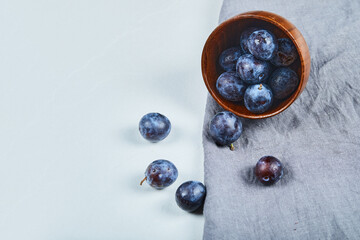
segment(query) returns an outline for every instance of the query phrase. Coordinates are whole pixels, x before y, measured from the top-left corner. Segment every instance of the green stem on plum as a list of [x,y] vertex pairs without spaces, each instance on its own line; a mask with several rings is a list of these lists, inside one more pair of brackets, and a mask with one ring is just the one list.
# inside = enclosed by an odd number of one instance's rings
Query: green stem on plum
[[258,89],[261,90],[262,90],[263,85],[261,83]]
[[232,142],[230,145],[230,150],[233,151],[234,151],[234,146]]
[[146,176],[140,183],[141,186],[142,184],[147,178]]

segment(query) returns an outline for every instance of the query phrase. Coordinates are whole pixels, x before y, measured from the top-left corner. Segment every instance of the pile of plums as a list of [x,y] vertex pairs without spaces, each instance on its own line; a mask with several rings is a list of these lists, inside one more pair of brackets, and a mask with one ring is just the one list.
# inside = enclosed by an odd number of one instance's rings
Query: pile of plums
[[225,50],[219,55],[219,64],[224,71],[218,78],[216,84],[217,91],[226,100],[234,102],[243,102],[246,108],[251,112],[257,114],[266,112],[272,105],[275,99],[282,100],[288,98],[295,90],[298,86],[299,82],[299,78],[296,72],[289,67],[298,58],[298,54],[296,48],[291,40],[287,38],[283,38],[277,39],[275,35],[266,29],[251,27],[242,32],[240,39],[240,46],[232,47]]

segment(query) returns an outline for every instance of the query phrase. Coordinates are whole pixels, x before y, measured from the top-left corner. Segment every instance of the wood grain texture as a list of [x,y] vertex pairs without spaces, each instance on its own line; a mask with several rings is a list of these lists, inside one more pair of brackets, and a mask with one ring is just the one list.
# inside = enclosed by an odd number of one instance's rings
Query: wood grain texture
[[[203,49],[201,62],[203,79],[209,92],[219,105],[225,109],[232,112],[241,117],[253,119],[258,119],[270,117],[280,113],[290,106],[303,91],[307,83],[310,72],[310,55],[308,47],[301,33],[294,25],[284,18],[276,14],[264,11],[252,11],[240,14],[220,24],[210,35],[207,40]],[[293,42],[297,49],[299,57],[290,67],[299,74],[300,82],[298,87],[291,96],[284,100],[280,101],[274,101],[273,105],[267,112],[260,114],[255,114],[248,111],[242,103],[236,103],[225,100],[216,90],[216,82],[218,77],[223,71],[218,63],[218,57],[222,51],[230,47],[239,46],[240,42],[240,36],[243,30],[251,26],[264,28],[270,30],[279,38],[288,38]]]

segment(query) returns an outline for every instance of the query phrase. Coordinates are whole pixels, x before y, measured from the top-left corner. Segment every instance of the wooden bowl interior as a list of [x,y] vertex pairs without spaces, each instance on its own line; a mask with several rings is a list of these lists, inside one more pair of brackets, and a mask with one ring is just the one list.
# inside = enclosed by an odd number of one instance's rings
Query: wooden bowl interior
[[[210,36],[205,45],[203,56],[207,59],[203,59],[203,73],[205,82],[210,93],[221,106],[228,110],[233,112],[239,116],[249,118],[263,118],[272,116],[282,111],[295,100],[296,97],[299,93],[299,89],[286,99],[282,100],[275,100],[271,108],[263,114],[255,114],[246,109],[242,102],[239,103],[227,101],[220,95],[216,89],[216,81],[220,74],[225,71],[220,66],[218,62],[219,56],[224,49],[236,46],[240,46],[240,34],[246,29],[250,27],[256,27],[268,30],[274,33],[277,38],[288,38],[296,45],[299,55],[299,48],[288,32],[281,29],[273,24],[262,19],[252,18],[247,17],[245,18],[238,18],[233,21],[226,22],[225,24],[219,26]],[[301,75],[303,71],[299,56],[296,61],[288,67],[297,72],[299,79],[302,79]],[[299,88],[302,83],[300,81]]]

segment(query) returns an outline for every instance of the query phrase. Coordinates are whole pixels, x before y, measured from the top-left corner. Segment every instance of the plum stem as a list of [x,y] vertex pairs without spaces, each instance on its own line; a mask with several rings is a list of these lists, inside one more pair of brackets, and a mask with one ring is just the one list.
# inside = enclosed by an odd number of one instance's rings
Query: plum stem
[[258,89],[261,90],[262,90],[263,85],[261,83]]
[[234,146],[232,142],[230,145],[230,150],[233,151],[234,151]]
[[140,183],[141,186],[142,184],[147,178],[146,176]]

